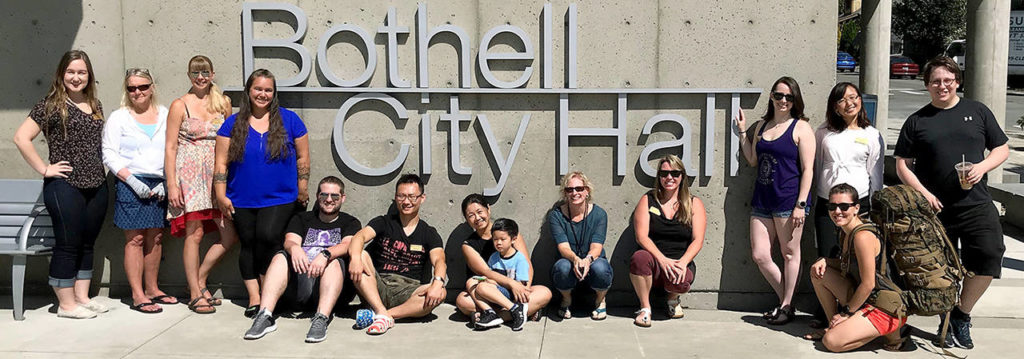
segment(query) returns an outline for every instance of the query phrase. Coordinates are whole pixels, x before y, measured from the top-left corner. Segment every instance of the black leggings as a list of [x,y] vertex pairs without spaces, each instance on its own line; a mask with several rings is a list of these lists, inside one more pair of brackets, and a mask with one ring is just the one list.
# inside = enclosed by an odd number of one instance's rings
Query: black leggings
[[235,208],[234,223],[240,241],[239,268],[243,280],[257,279],[259,275],[264,275],[274,254],[283,248],[283,244],[286,227],[295,209],[293,202],[275,206],[259,208]]
[[44,181],[43,190],[44,202],[53,224],[55,243],[50,264],[48,285],[59,288],[73,287],[75,280],[92,279],[94,245],[104,221],[108,203],[108,188],[106,182],[95,188],[83,189],[73,187],[63,178],[49,178]]

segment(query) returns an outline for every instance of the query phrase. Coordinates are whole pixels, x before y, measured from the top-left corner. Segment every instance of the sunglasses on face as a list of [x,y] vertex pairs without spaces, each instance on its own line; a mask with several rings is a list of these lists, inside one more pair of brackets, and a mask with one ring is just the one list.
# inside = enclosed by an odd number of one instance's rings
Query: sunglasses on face
[[853,206],[858,205],[855,203],[834,203],[830,202],[826,204],[826,209],[831,212],[838,208],[842,211],[846,211]]
[[665,178],[669,176],[674,177],[679,177],[684,173],[680,170],[658,170],[657,175],[659,176],[657,177]]
[[136,90],[141,91],[146,91],[150,89],[152,85],[153,84],[142,84],[144,85],[132,86],[126,86],[126,90],[128,93],[132,93],[136,91]]
[[337,193],[320,193],[318,196],[320,200],[326,200],[329,198],[335,201],[340,200],[341,196],[341,194]]
[[778,92],[774,92],[770,96],[776,101],[780,101],[784,99],[788,102],[792,102],[795,100],[795,96],[791,94],[785,94]]
[[206,78],[208,78],[211,76],[212,72],[207,70],[202,70],[204,71],[193,71],[189,73],[190,77],[195,78],[199,77],[201,75]]
[[578,186],[574,187],[567,187],[563,189],[566,194],[570,194],[574,192],[578,192],[582,193],[588,189],[584,186]]

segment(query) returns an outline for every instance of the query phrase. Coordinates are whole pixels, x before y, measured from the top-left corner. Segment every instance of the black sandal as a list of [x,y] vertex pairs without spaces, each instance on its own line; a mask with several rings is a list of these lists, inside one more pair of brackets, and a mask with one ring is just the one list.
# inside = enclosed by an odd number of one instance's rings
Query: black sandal
[[204,297],[205,297],[208,303],[213,306],[220,306],[222,303],[221,299],[213,297],[212,293],[211,292],[208,288],[205,287],[200,290],[200,294]]
[[253,305],[246,308],[243,314],[247,318],[254,318],[259,311],[260,309],[260,305],[256,304],[258,305]]
[[199,301],[205,299],[203,296],[199,296],[190,300],[188,304],[188,309],[198,314],[211,314],[216,312],[216,308],[209,304],[198,304]]
[[772,319],[778,316],[781,308],[781,306],[777,306],[772,309],[768,311],[763,313],[762,316],[765,319]]
[[783,325],[788,323],[792,321],[795,316],[795,312],[791,306],[785,306],[780,308],[777,315],[773,318],[768,319],[766,323],[773,325]]
[[[141,304],[133,305],[129,306],[130,309],[142,313],[149,314],[153,314],[160,313],[164,310],[157,303],[151,302],[139,303]],[[142,308],[148,306],[157,306],[157,308],[148,310]]]

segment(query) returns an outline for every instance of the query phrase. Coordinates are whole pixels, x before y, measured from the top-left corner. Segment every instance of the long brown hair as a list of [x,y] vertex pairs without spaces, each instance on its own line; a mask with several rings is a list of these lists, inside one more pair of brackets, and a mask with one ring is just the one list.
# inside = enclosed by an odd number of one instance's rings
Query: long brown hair
[[[225,113],[230,111],[229,105],[224,96],[222,91],[214,81],[210,80],[210,87],[207,104],[207,111],[210,113]],[[188,72],[190,73],[196,71],[209,71],[212,73],[214,70],[212,62],[209,58],[203,55],[196,55],[190,59],[188,66]]]
[[[680,170],[682,173],[677,191],[677,201],[680,206],[680,210],[675,213],[674,218],[680,221],[684,225],[690,225],[692,218],[692,204],[690,198],[691,196],[687,182],[688,176],[684,165],[680,158],[674,155],[667,155],[659,159],[657,167],[659,170],[664,163],[669,163],[674,170]],[[660,178],[656,181],[655,188],[656,200],[660,200],[661,196],[666,190],[662,187]]]
[[284,158],[289,155],[287,140],[287,135],[280,112],[280,108],[275,76],[267,69],[258,69],[251,74],[246,81],[239,110],[231,132],[231,140],[228,153],[230,162],[241,162],[244,157],[247,138],[249,131],[249,119],[252,114],[252,106],[249,94],[256,78],[266,78],[271,80],[273,85],[273,96],[268,107],[269,119],[266,160],[270,161]]
[[[786,85],[789,87],[794,98],[790,111],[790,117],[805,121],[809,121],[809,120],[804,113],[805,106],[799,86],[796,80],[788,76],[783,76],[774,82],[770,91],[775,92],[776,87],[781,83]],[[769,103],[766,114],[762,117],[766,123],[770,121],[774,118],[774,105]]]
[[[102,120],[103,118],[98,100],[96,95],[95,74],[88,56],[84,51],[78,50],[70,50],[63,55],[56,69],[51,87],[44,101],[45,116],[59,115],[64,137],[67,138],[67,120],[69,115],[67,103],[69,99],[66,87],[64,85],[64,74],[71,62],[79,59],[84,61],[86,65],[89,77],[83,92],[87,102],[92,110],[92,118],[96,120]],[[50,129],[47,121],[43,121],[42,131],[49,136]]]
[[[844,99],[847,89],[852,88],[856,93],[858,97],[862,99],[863,95],[859,88],[850,82],[840,82],[834,86],[827,100],[826,113],[826,122],[828,130],[832,132],[843,132],[847,127],[846,122],[842,115],[837,112],[836,107],[839,102]],[[856,120],[857,126],[861,128],[866,128],[871,125],[865,111],[862,101]]]

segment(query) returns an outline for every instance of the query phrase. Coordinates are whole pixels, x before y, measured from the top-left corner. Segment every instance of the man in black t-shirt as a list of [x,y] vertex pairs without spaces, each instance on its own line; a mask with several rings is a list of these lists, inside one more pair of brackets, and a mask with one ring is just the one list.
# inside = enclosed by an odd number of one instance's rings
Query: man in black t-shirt
[[[366,226],[353,236],[349,249],[350,256],[349,275],[369,309],[361,309],[356,313],[356,329],[367,328],[367,334],[383,334],[394,325],[394,320],[407,317],[421,317],[428,314],[443,301],[447,293],[445,287],[446,264],[442,241],[436,230],[419,218],[419,207],[425,199],[423,183],[416,174],[407,174],[398,179],[394,201],[397,213],[374,218]],[[433,268],[433,275],[429,284],[421,284],[428,259]]]
[[326,331],[336,303],[341,293],[345,277],[345,263],[342,257],[347,255],[351,238],[361,228],[360,221],[339,209],[345,200],[344,184],[338,177],[328,176],[320,181],[317,192],[317,201],[314,210],[297,214],[289,221],[284,242],[284,249],[275,254],[272,259],[263,282],[261,308],[251,327],[244,335],[244,339],[257,339],[276,329],[273,312],[280,298],[288,298],[281,303],[289,303],[301,309],[316,305],[316,312],[311,320],[311,326],[305,340],[309,342],[320,342],[326,338]]
[[[1002,256],[1005,249],[1001,225],[987,187],[987,173],[1005,162],[1009,153],[1006,136],[992,112],[983,103],[958,97],[956,91],[962,79],[960,70],[955,62],[947,57],[939,57],[925,65],[924,79],[932,101],[910,116],[903,125],[894,153],[897,158],[897,171],[902,182],[921,192],[936,211],[951,241],[959,246],[964,267],[976,275],[964,279],[959,303],[950,314],[951,329],[946,341],[967,349],[973,348],[973,341],[970,335],[970,313],[993,279],[1000,277]],[[962,161],[971,162],[973,167],[967,174],[966,183],[962,186],[955,166]]]

